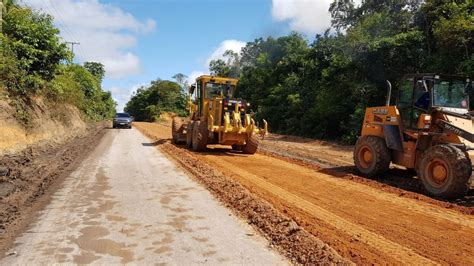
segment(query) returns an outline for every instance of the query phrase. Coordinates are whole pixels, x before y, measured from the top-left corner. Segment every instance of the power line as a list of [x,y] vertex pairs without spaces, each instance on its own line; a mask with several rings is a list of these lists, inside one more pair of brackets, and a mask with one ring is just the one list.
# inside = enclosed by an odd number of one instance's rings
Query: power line
[[[69,40],[64,42],[71,45],[71,50],[75,58],[74,51],[76,47],[75,45],[80,45],[79,39],[73,30],[67,25],[66,21],[61,14],[61,12],[56,7],[51,0],[41,0],[42,4],[44,11],[51,15],[55,20],[62,32],[66,34]],[[18,0],[28,8],[33,9],[33,5],[27,0]],[[77,50],[76,52],[84,57],[86,54],[81,46],[77,46]],[[66,40],[66,36],[62,36],[64,40]]]
[[59,24],[61,24],[65,31],[69,34],[76,40],[74,41],[78,41],[78,40],[73,32],[68,26],[58,9],[53,4],[50,0],[47,0],[46,6],[49,2],[49,6],[56,12],[49,12],[54,13],[54,17],[58,20]]
[[66,44],[71,44],[71,49],[74,57],[74,45],[80,45],[80,43],[78,42],[72,42],[66,41]]
[[[60,10],[58,10],[51,0],[44,0],[43,2],[45,7],[47,8],[49,13],[55,18],[57,23],[59,24],[63,31],[63,32],[67,34],[71,40],[70,42],[66,41],[66,43],[71,44],[71,49],[74,54],[74,49],[75,47],[74,44],[79,44],[79,39],[73,30],[69,27],[64,18],[61,14]],[[76,53],[83,56],[86,54],[81,47],[82,46],[78,46]],[[71,41],[75,43],[73,44],[71,42]]]

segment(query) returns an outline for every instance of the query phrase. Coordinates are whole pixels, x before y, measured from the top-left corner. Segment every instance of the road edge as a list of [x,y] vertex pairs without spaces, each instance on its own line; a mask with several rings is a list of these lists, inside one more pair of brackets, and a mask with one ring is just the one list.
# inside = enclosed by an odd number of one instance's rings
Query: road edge
[[293,263],[298,264],[341,264],[348,265],[353,263],[344,258],[328,245],[299,226],[295,221],[279,211],[270,204],[245,188],[237,181],[215,169],[203,162],[196,163],[197,159],[189,151],[172,145],[169,140],[165,140],[157,138],[151,133],[142,128],[138,125],[134,125],[140,132],[154,142],[159,150],[188,173],[190,177],[209,190],[214,197],[237,216],[249,224],[266,239],[270,242],[270,247],[274,248]]
[[[107,127],[105,123],[97,123],[90,125],[87,135],[79,136],[66,143],[62,144],[51,150],[44,150],[44,147],[32,147],[23,153],[1,157],[1,161],[10,165],[10,178],[20,178],[32,180],[35,186],[26,188],[16,188],[19,190],[4,198],[0,198],[0,221],[2,226],[0,229],[2,233],[0,240],[0,259],[7,256],[6,252],[12,247],[16,237],[25,231],[34,220],[38,217],[39,213],[49,202],[52,195],[58,190],[65,179],[79,166],[81,162],[91,154],[106,134]],[[53,169],[51,163],[41,169],[34,163],[45,155],[52,155],[55,159],[59,159],[61,163],[55,164]],[[25,164],[31,164],[29,169]]]

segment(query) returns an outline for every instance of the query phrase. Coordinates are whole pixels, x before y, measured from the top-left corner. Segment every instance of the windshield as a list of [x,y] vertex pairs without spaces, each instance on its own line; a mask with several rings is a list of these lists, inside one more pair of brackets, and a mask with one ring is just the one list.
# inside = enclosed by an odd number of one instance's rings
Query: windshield
[[124,118],[128,118],[131,116],[127,113],[117,113],[115,117]]
[[468,97],[465,92],[465,81],[457,80],[436,80],[433,89],[433,106],[444,107],[458,108],[467,109],[469,104]]
[[206,83],[205,88],[205,97],[210,99],[217,96],[229,98],[232,98],[235,86],[230,84],[226,84],[214,83],[208,82],[210,83]]

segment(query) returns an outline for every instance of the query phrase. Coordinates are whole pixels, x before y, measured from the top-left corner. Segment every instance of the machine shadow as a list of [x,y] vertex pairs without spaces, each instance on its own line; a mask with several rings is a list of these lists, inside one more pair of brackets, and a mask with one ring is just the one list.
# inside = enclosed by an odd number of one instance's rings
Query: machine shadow
[[143,147],[144,146],[149,146],[153,147],[161,145],[167,142],[169,140],[163,139],[161,139],[154,142],[148,143],[141,143]]
[[[416,176],[416,172],[412,170],[407,170],[396,168],[392,168],[386,173],[378,178],[371,179],[359,176],[357,173],[355,166],[341,166],[337,167],[330,167],[324,168],[318,171],[338,178],[346,178],[347,174],[351,174],[356,175],[361,178],[368,180],[366,181],[372,180],[382,184],[403,190],[411,192],[425,195],[423,188],[419,182],[418,178]],[[465,197],[458,199],[453,200],[449,200],[434,198],[432,199],[448,202],[467,207],[474,207],[474,189],[471,188],[468,192]]]
[[[326,167],[316,171],[327,174],[336,178],[347,178],[348,173],[369,181],[373,181],[392,187],[406,191],[424,195],[424,191],[416,176],[416,172],[397,168],[392,168],[386,173],[378,178],[370,179],[359,176],[355,166],[339,166],[335,167]],[[226,157],[233,156],[240,157],[253,156],[249,154],[243,154],[242,152],[223,147],[208,147],[205,152],[200,152],[200,154]],[[433,199],[456,204],[461,206],[470,207],[474,207],[474,189],[470,189],[465,197],[454,200],[446,200],[433,198]],[[185,145],[174,145],[179,148],[187,149]]]

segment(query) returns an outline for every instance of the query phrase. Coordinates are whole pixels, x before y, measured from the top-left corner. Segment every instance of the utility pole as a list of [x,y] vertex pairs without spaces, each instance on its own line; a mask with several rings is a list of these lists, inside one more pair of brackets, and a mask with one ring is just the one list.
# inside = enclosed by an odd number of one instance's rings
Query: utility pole
[[67,44],[71,44],[71,48],[73,55],[74,58],[74,45],[80,45],[80,43],[78,42],[66,42]]

